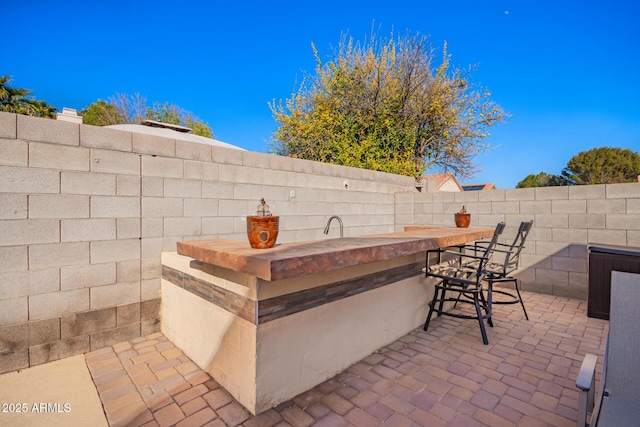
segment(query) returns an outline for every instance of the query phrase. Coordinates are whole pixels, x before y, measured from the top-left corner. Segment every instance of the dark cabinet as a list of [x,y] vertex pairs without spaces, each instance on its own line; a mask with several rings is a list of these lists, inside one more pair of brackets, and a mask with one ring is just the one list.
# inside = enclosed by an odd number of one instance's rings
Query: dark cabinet
[[588,316],[609,320],[610,306],[611,271],[618,271],[636,273],[640,273],[640,248],[636,248],[617,246],[609,246],[589,245],[588,262],[588,277],[589,281],[588,298]]

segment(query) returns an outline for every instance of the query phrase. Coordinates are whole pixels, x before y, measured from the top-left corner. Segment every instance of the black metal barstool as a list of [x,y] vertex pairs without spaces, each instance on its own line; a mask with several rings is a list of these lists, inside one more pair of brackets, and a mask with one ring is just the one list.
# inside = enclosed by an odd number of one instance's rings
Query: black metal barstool
[[[496,243],[493,250],[495,256],[487,263],[486,270],[487,273],[485,279],[489,284],[491,288],[494,283],[506,284],[507,283],[513,283],[516,292],[500,289],[492,289],[493,293],[505,295],[508,299],[496,299],[492,304],[520,304],[523,310],[526,319],[529,320],[520,291],[520,286],[519,279],[512,274],[519,268],[520,256],[529,233],[533,225],[533,220],[521,222],[512,244]],[[487,241],[475,242],[472,247],[475,253],[482,253],[489,242]]]
[[[484,247],[481,254],[469,254],[462,251],[458,252],[442,249],[437,251],[440,262],[444,254],[449,259],[434,265],[429,265],[429,254],[434,251],[427,252],[426,277],[434,277],[440,281],[436,284],[433,298],[429,305],[429,311],[423,329],[427,330],[434,312],[443,315],[465,319],[477,319],[479,324],[484,344],[489,344],[485,328],[485,318],[489,326],[493,326],[491,318],[491,305],[492,301],[491,284],[489,284],[487,298],[485,298],[482,287],[482,282],[486,275],[486,267],[493,254],[493,250],[499,235],[503,232],[505,225],[502,221],[497,225],[492,238]],[[474,304],[476,315],[471,315],[453,311],[455,307],[445,309],[444,302],[454,302],[469,303]],[[447,296],[447,292],[454,292],[459,296],[455,298]],[[462,294],[465,298],[459,299]]]

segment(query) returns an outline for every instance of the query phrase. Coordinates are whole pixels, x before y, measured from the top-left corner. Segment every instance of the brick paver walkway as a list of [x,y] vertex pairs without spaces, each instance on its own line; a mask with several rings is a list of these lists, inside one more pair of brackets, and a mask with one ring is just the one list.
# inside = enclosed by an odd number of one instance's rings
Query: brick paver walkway
[[586,302],[541,294],[523,293],[531,321],[526,321],[518,305],[494,306],[494,328],[488,328],[489,345],[483,345],[476,321],[444,317],[435,318],[427,332],[417,329],[314,388],[254,418],[223,389],[160,333],[122,343],[86,354],[86,359],[111,426],[354,426],[575,426],[578,395],[575,386],[575,379],[585,352],[599,355],[598,368],[600,372],[608,322],[586,317]]

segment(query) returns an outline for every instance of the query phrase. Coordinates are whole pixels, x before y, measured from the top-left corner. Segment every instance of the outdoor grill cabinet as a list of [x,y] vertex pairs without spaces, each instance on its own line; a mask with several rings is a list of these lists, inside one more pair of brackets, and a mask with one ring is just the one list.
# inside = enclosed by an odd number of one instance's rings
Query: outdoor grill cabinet
[[590,245],[588,249],[588,258],[589,262],[588,275],[589,279],[588,298],[588,317],[592,317],[609,320],[610,310],[611,273],[613,270],[632,273],[640,273],[640,248],[619,246]]

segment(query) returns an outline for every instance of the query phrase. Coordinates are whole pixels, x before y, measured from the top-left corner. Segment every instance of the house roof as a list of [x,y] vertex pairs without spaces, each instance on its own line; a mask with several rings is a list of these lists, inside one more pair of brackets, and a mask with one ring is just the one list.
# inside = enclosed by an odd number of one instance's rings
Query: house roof
[[188,133],[192,132],[191,128],[179,125],[168,123],[161,122],[154,120],[148,119],[144,119],[139,123],[146,126],[155,127],[166,128],[175,130],[179,132],[183,132]]
[[141,124],[122,124],[105,126],[108,128],[121,130],[130,132],[164,137],[174,139],[206,144],[221,147],[246,151],[248,151],[240,147],[214,139],[188,133],[176,130],[166,127],[158,127],[155,121],[153,125],[149,124],[145,125]]
[[486,183],[482,184],[462,184],[463,191],[473,191],[490,190],[498,188],[492,183]]
[[462,187],[456,178],[452,173],[443,173],[439,174],[426,174],[421,177],[425,179],[435,180],[435,186],[436,190],[443,191],[464,191]]

